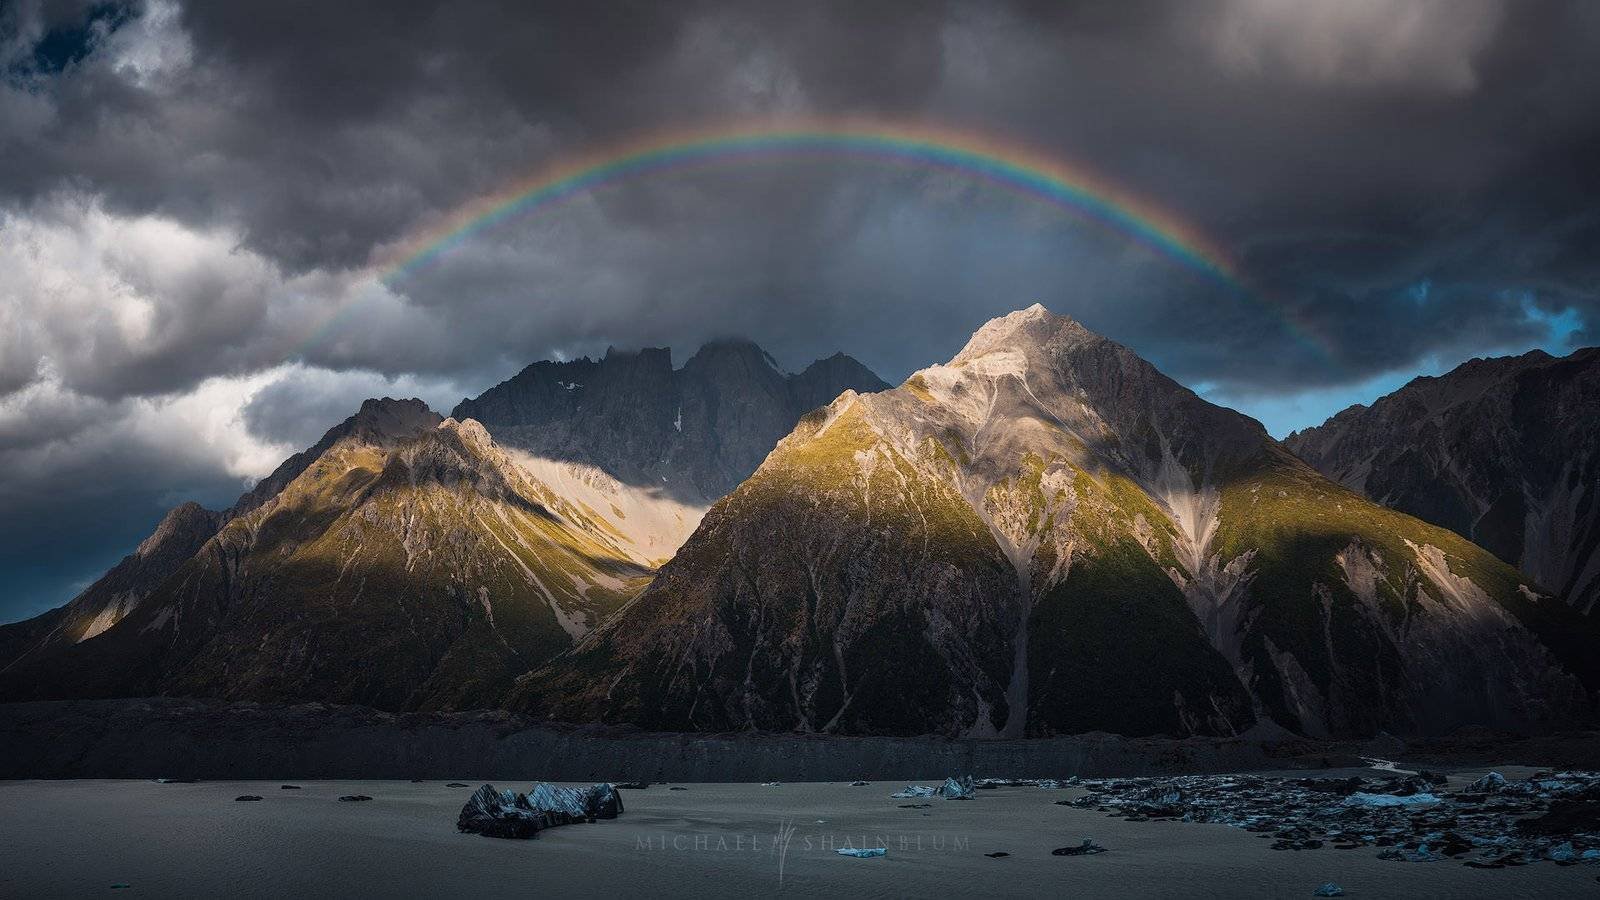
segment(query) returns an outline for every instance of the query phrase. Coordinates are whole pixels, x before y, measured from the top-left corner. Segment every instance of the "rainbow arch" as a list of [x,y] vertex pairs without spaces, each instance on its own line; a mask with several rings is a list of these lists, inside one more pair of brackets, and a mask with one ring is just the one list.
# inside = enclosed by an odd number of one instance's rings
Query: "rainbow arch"
[[[1048,204],[1116,231],[1184,269],[1221,284],[1274,314],[1296,338],[1320,350],[1323,344],[1245,285],[1238,266],[1221,245],[1170,213],[1087,170],[1016,143],[952,129],[861,121],[811,121],[732,126],[655,134],[549,166],[462,207],[441,222],[405,242],[372,267],[374,276],[386,285],[439,261],[457,246],[509,219],[535,214],[592,191],[653,175],[702,167],[772,160],[824,158],[858,159],[955,173]],[[338,316],[337,311],[299,345],[304,348],[329,331]]]

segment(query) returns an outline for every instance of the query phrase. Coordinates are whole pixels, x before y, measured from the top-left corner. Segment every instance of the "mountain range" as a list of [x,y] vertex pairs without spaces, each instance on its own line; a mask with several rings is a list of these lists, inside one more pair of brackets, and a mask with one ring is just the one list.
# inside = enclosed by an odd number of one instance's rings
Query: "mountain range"
[[1515,357],[1472,360],[1442,376],[1419,378],[1368,406],[1351,406],[1320,426],[1287,436],[1285,444],[1325,475],[1384,504],[1449,528],[1519,567],[1539,585],[1589,613],[1600,600],[1600,424],[1600,348],[1586,348],[1559,359],[1539,350]]
[[1027,737],[1102,730],[1134,735],[1444,733],[1463,724],[1541,730],[1588,720],[1599,681],[1591,624],[1558,583],[1520,573],[1453,523],[1412,515],[1388,493],[1317,470],[1357,450],[1318,455],[1310,432],[1279,444],[1255,420],[1203,400],[1124,347],[1038,305],[986,323],[954,358],[891,387],[843,354],[788,375],[751,342],[714,341],[676,369],[664,348],[533,365],[441,418],[418,401],[374,400],[221,513],[180,506],[138,550],[64,608],[0,629],[0,699],[178,694],[270,701],[322,700],[400,710],[501,706],[562,720],[690,731],[740,730]]
[[747,481],[710,509],[698,530],[637,599],[572,650],[519,680],[509,705],[566,720],[624,722],[655,729],[1032,736],[1103,730],[1131,734],[1237,734],[1260,726],[1308,735],[1445,732],[1464,723],[1536,728],[1587,714],[1586,692],[1565,652],[1566,609],[1532,589],[1514,569],[1452,532],[1376,504],[1316,473],[1244,415],[1207,403],[1123,347],[1037,305],[985,324],[950,363],[921,370],[895,389],[869,395],[848,392],[802,420]]
[[[755,464],[750,441],[791,428],[804,401],[837,379],[869,391],[884,384],[849,357],[836,356],[788,377],[754,344],[727,342],[705,348],[675,373],[666,349],[535,367],[457,408],[458,412],[481,410],[521,446],[502,447],[473,419],[442,418],[419,400],[372,400],[305,452],[296,454],[223,513],[186,504],[173,510],[139,549],[63,608],[0,629],[0,698],[186,694],[275,701],[322,700],[400,710],[495,706],[517,675],[566,648],[642,589],[655,565],[674,551],[705,511],[698,491]],[[589,436],[597,452],[584,456],[531,440],[531,433]],[[557,402],[541,404],[539,391],[554,384]],[[678,446],[710,448],[708,455],[669,451]],[[610,441],[631,429],[644,439]],[[655,485],[689,485],[680,495]]]

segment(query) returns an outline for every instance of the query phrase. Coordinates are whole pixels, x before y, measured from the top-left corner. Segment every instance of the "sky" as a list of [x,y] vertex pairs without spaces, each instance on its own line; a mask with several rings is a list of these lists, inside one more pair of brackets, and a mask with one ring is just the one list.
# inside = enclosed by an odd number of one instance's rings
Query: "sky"
[[[707,338],[747,335],[791,369],[843,349],[891,381],[951,356],[985,319],[1039,302],[1127,345],[1209,399],[1259,417],[1278,436],[1473,357],[1600,344],[1600,66],[1600,4],[1535,0],[1172,0],[1168,2],[487,2],[75,2],[0,0],[0,622],[61,604],[136,545],[169,506],[193,498],[217,509],[371,396],[419,396],[442,412],[538,359],[600,354],[608,347],[671,346],[680,362]],[[1060,162],[1221,249],[1236,278],[1208,278],[1119,230],[951,170],[838,156],[730,160],[617,182],[482,228],[423,266],[376,278],[483,200],[558,167],[671,132],[766,127],[821,119],[966,134]]]

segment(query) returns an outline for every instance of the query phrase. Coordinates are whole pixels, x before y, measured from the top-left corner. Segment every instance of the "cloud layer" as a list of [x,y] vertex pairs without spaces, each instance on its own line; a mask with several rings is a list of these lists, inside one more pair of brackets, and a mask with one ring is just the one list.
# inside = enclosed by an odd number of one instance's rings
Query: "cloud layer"
[[[1594,343],[1600,306],[1600,73],[1590,59],[1600,37],[1600,10],[1587,2],[1218,0],[1069,5],[1053,3],[438,3],[214,3],[18,1],[0,5],[0,490],[5,498],[2,619],[54,602],[132,545],[170,500],[192,495],[216,504],[332,423],[367,393],[418,394],[443,407],[539,358],[668,343],[684,354],[710,336],[748,334],[792,367],[843,348],[891,379],[951,354],[985,318],[1038,300],[1120,340],[1215,399],[1258,411],[1280,433],[1398,379],[1482,353]],[[1249,290],[1223,290],[1099,227],[950,174],[840,160],[724,166],[629,182],[487,230],[420,272],[380,283],[371,268],[469,203],[552,164],[650,133],[708,124],[838,115],[945,126],[1002,136],[1083,167],[1185,220],[1236,256]]]

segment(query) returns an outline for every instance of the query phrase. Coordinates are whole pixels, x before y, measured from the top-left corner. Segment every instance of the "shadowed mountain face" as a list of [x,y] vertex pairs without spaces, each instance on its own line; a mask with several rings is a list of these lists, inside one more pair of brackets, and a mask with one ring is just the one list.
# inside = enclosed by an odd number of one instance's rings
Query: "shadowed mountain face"
[[1232,734],[1259,726],[1315,735],[1442,732],[1469,723],[1531,728],[1587,715],[1584,688],[1562,665],[1584,651],[1562,642],[1572,613],[1523,584],[1514,570],[1459,536],[1375,504],[1325,479],[1283,449],[1254,420],[1206,403],[1123,347],[1037,306],[987,323],[950,363],[919,371],[898,388],[871,395],[848,393],[804,418],[746,482],[708,511],[698,530],[637,600],[570,651],[521,680],[508,703],[564,720],[626,722],[654,728],[713,731],[753,728],[863,734],[1046,735],[1102,730],[1133,734]]
[[0,671],[97,636],[125,618],[227,523],[254,510],[277,495],[337,442],[354,439],[378,442],[426,430],[438,422],[438,416],[419,401],[399,402],[368,400],[357,415],[329,430],[314,447],[290,457],[226,510],[216,513],[190,501],[174,508],[136,550],[65,606],[21,623],[0,627]]
[[177,694],[260,700],[314,700],[365,704],[387,709],[462,708],[490,705],[507,690],[513,677],[565,648],[638,591],[650,573],[639,552],[589,509],[566,499],[516,465],[477,422],[442,421],[419,401],[374,401],[247,496],[249,509],[234,516],[92,640],[38,651],[13,661],[0,678],[0,698]]
[[1419,378],[1368,407],[1357,405],[1339,413],[1323,425],[1289,436],[1284,443],[1325,475],[1377,501],[1455,531],[1520,567],[1536,584],[1590,613],[1600,599],[1600,425],[1600,348],[1588,348],[1558,359],[1538,350],[1518,357],[1475,359],[1442,376]]
[[217,532],[223,515],[189,502],[170,510],[149,538],[70,603],[24,622],[0,627],[0,672],[100,635],[136,609],[154,589],[188,560]]
[[625,484],[651,489],[680,502],[705,507],[744,481],[804,413],[827,403],[846,390],[869,392],[889,387],[863,366],[843,353],[815,362],[800,374],[786,374],[755,344],[745,341],[719,341],[704,346],[679,369],[672,369],[670,349],[654,348],[632,353],[609,351],[603,359],[536,363],[475,399],[462,401],[451,414],[480,421],[503,443],[543,459],[594,467]]

